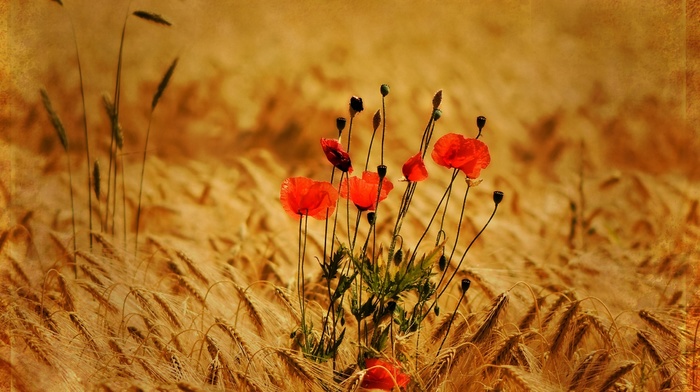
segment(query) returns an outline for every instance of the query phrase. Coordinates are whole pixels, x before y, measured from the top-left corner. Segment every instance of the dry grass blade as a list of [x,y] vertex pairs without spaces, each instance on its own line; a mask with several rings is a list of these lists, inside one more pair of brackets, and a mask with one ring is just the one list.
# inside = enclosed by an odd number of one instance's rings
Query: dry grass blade
[[49,116],[51,122],[59,137],[63,149],[67,152],[68,148],[68,141],[65,129],[60,119],[54,109],[51,102],[47,92],[44,88],[41,88],[40,91],[42,97],[42,101],[45,108]]
[[133,15],[145,20],[153,22],[159,24],[167,26],[172,26],[172,24],[161,16],[161,15],[153,13],[146,11],[139,10],[134,12],[133,11]]
[[173,74],[175,68],[178,62],[178,58],[175,58],[171,64],[165,74],[158,86],[157,90],[153,97],[151,110],[154,110],[159,100],[167,86]]

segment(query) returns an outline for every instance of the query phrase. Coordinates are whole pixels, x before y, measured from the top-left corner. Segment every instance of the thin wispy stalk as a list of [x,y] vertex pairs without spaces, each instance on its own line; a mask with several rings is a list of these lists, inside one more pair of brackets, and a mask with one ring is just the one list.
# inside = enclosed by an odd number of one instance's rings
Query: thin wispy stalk
[[73,265],[74,273],[77,279],[77,260],[75,254],[77,250],[76,235],[75,213],[72,180],[72,174],[68,149],[68,140],[65,129],[60,119],[54,109],[47,92],[44,88],[40,88],[40,92],[43,104],[49,116],[49,118],[53,126],[57,133],[66,156],[68,166],[69,178],[70,199],[71,203],[72,226],[73,234]]
[[171,64],[160,82],[152,100],[151,109],[149,116],[149,121],[146,134],[145,147],[144,145],[141,176],[140,180],[139,193],[136,221],[135,247],[135,255],[138,250],[138,241],[140,222],[142,197],[143,185],[145,170],[149,139],[153,116],[153,114],[161,97],[168,85],[179,59],[175,58]]

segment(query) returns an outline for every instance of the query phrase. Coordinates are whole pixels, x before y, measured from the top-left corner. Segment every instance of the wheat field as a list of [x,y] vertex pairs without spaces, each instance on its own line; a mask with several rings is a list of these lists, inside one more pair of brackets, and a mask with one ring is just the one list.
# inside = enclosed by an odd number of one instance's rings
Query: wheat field
[[[297,293],[298,224],[280,206],[280,185],[286,177],[305,176],[327,180],[331,170],[317,140],[337,136],[336,117],[347,116],[350,96],[362,96],[366,109],[353,120],[354,165],[362,167],[372,131],[372,114],[382,106],[381,84],[392,86],[386,101],[386,167],[398,190],[402,162],[416,151],[436,91],[442,90],[442,115],[435,128],[436,136],[452,132],[474,135],[477,115],[489,118],[481,139],[489,145],[492,162],[470,194],[456,253],[463,252],[491,215],[495,189],[506,195],[495,216],[458,269],[455,262],[446,268],[472,283],[463,301],[457,288],[447,290],[439,314],[430,313],[418,331],[396,336],[382,355],[409,358],[401,364],[410,381],[404,390],[459,391],[688,391],[700,388],[696,265],[700,256],[700,186],[696,64],[698,7],[695,3],[575,1],[421,2],[209,2],[140,0],[103,3],[11,0],[3,4],[0,123],[0,391],[164,390],[337,391],[359,390],[368,370],[357,366],[358,326],[346,308],[348,333],[333,364],[304,357],[296,331],[302,315]],[[305,270],[307,316],[318,328],[329,302],[318,259],[323,257],[324,223],[309,220]],[[429,178],[421,184],[403,228],[402,240],[408,248],[420,237],[451,176],[427,158]],[[114,162],[118,174],[112,178],[110,119],[103,106],[103,93],[113,98],[122,43],[120,115],[124,144]],[[388,242],[401,199],[396,189],[384,203],[376,224],[378,241]],[[42,104],[43,87],[66,128],[68,146],[64,149]],[[151,102],[164,73],[176,57],[179,62],[157,106]],[[166,17],[171,27],[137,19],[131,14],[141,9]],[[447,242],[454,241],[457,217],[445,216]],[[99,161],[101,196],[94,195],[93,161]],[[460,204],[465,183],[458,182],[449,202]],[[144,149],[148,155],[141,198],[140,179]],[[340,226],[337,238],[349,238],[349,227]]]

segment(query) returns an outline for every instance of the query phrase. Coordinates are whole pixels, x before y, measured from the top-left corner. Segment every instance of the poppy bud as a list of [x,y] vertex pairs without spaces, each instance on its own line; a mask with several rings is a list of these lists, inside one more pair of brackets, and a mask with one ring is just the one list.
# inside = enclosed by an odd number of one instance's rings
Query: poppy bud
[[462,279],[461,284],[461,289],[463,293],[466,293],[470,286],[471,282],[469,279]]
[[387,173],[387,166],[385,165],[379,165],[377,168],[377,172],[379,176],[380,181],[384,179]]
[[385,97],[389,94],[390,90],[390,88],[388,84],[382,84],[380,88],[380,93],[381,93],[383,97]]
[[400,250],[397,250],[393,257],[393,260],[396,266],[400,265],[403,259],[403,253],[402,249],[398,249]]
[[442,90],[438,90],[440,91],[437,91],[433,98],[432,102],[433,106],[433,109],[438,109],[439,105],[440,106],[442,99]]
[[350,100],[350,112],[351,116],[354,116],[355,114],[360,112],[364,110],[362,98],[356,96],[352,96]]
[[493,200],[496,205],[497,205],[502,201],[504,196],[503,192],[499,191],[494,191],[493,196]]
[[388,312],[393,314],[396,308],[396,304],[397,305],[395,301],[389,301],[386,306],[386,308]]
[[433,120],[436,121],[440,119],[442,114],[442,111],[438,109],[435,109],[433,113]]
[[338,117],[336,120],[336,126],[340,135],[342,132],[346,124],[346,119],[343,117]]
[[440,312],[440,308],[437,304],[433,309],[435,316],[439,316]]
[[373,117],[373,129],[376,131],[379,126],[381,122],[381,117],[380,112],[381,111],[377,110]]
[[447,260],[445,256],[443,255],[441,255],[439,259],[439,267],[440,271],[444,271],[446,267],[447,263]]
[[476,122],[477,126],[480,131],[484,127],[486,122],[486,118],[483,116],[478,116],[476,120]]
[[370,225],[374,225],[376,220],[376,216],[375,212],[368,212],[367,215],[367,220]]

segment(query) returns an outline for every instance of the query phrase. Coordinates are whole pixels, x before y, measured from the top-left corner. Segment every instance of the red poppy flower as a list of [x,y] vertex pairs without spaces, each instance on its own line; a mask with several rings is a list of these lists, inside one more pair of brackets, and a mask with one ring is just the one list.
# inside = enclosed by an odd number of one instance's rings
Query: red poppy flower
[[403,175],[408,181],[413,182],[423,181],[428,177],[428,173],[422,157],[420,152],[415,155],[407,160],[404,164],[402,168]]
[[[379,173],[366,171],[362,173],[362,178],[356,177],[351,177],[348,179],[344,179],[340,186],[340,196],[348,199],[348,186],[349,188],[349,198],[356,206],[360,211],[376,211],[377,195],[379,191]],[[384,178],[382,182],[382,188],[379,197],[379,201],[386,199],[389,193],[393,189],[393,185],[388,179]]]
[[450,133],[437,140],[431,155],[433,159],[437,164],[450,168],[456,168],[462,171],[468,177],[474,179],[478,177],[481,170],[487,167],[490,162],[490,156],[488,148],[486,144],[476,139],[468,138],[458,134]]
[[401,372],[398,367],[388,362],[375,358],[371,358],[365,360],[366,373],[362,380],[361,387],[369,389],[379,389],[387,391],[392,391],[397,385],[400,389],[407,385],[410,380],[409,376]]
[[321,138],[321,146],[329,162],[333,164],[335,167],[344,172],[352,173],[353,171],[349,154],[345,151],[338,140],[332,139]]
[[317,181],[304,177],[294,177],[283,180],[280,193],[280,200],[285,211],[292,217],[299,218],[303,215],[307,215],[317,219],[323,220],[334,212],[338,196],[338,192],[329,182]]

